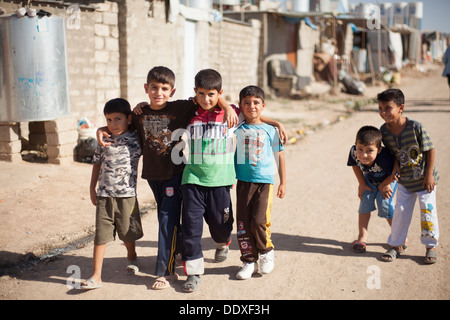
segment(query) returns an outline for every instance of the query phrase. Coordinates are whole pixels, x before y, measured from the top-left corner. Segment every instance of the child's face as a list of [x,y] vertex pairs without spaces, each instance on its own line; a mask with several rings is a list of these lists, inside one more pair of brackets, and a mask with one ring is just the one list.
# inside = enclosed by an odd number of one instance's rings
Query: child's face
[[368,166],[372,165],[375,160],[377,156],[381,151],[381,148],[377,148],[376,144],[372,143],[367,145],[361,144],[358,140],[356,143],[356,154],[357,158],[360,162],[366,166]]
[[244,115],[247,123],[253,123],[260,122],[260,117],[261,113],[265,107],[265,103],[262,100],[262,99],[255,96],[246,96],[241,100],[239,104],[240,108]]
[[221,90],[219,92],[215,89],[194,88],[196,95],[196,99],[203,109],[208,111],[212,110],[215,106],[217,106],[219,98],[224,90]]
[[169,99],[174,95],[175,91],[171,84],[152,81],[143,85],[146,93],[147,93],[150,100],[150,105],[152,109],[160,109],[164,107]]
[[388,124],[396,122],[402,117],[402,113],[404,109],[404,105],[398,105],[393,101],[385,102],[379,101],[379,113],[382,119]]
[[112,135],[119,135],[124,133],[128,131],[128,127],[131,123],[132,120],[131,115],[126,116],[125,114],[121,113],[111,113],[105,115],[107,123],[108,130],[110,131]]

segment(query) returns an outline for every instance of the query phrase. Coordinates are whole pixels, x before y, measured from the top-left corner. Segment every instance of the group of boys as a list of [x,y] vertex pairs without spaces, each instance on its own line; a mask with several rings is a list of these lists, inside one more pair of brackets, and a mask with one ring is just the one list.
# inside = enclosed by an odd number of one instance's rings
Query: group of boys
[[[404,116],[405,100],[403,92],[398,89],[388,89],[377,95],[380,116],[385,122],[380,129],[372,126],[364,126],[357,133],[355,144],[350,151],[347,165],[352,167],[358,182],[358,195],[360,199],[358,226],[359,230],[358,239],[351,244],[354,251],[361,253],[366,252],[366,244],[368,237],[368,225],[371,212],[375,210],[375,200],[377,204],[379,217],[386,218],[391,228],[391,232],[387,243],[392,247],[380,257],[383,261],[391,262],[407,250],[407,234],[412,217],[416,200],[419,199],[421,224],[421,243],[426,246],[424,264],[432,264],[438,261],[436,250],[439,236],[439,230],[436,203],[436,186],[439,176],[434,164],[435,160],[435,148],[427,132],[421,123]],[[397,199],[395,205],[393,200],[396,193]],[[381,147],[382,141],[386,148]]]
[[[286,177],[282,142],[287,138],[284,128],[279,122],[263,117],[261,113],[265,106],[264,91],[256,86],[248,86],[241,90],[239,97],[239,108],[226,102],[222,97],[222,79],[219,73],[212,69],[201,70],[195,77],[195,97],[187,100],[167,101],[175,94],[175,74],[167,67],[155,67],[149,71],[144,88],[151,103],[141,103],[133,111],[126,100],[119,98],[108,101],[104,109],[107,126],[98,131],[99,145],[94,154],[90,190],[91,199],[96,208],[96,231],[94,243],[94,274],[80,285],[83,290],[102,287],[101,273],[106,244],[115,239],[115,233],[124,242],[127,250],[126,272],[132,274],[139,271],[135,243],[143,234],[136,194],[137,168],[140,155],[143,155],[142,178],[147,180],[155,198],[159,223],[158,252],[153,289],[166,289],[179,279],[175,271],[176,255],[181,253],[186,280],[183,291],[192,292],[198,288],[204,269],[202,248],[203,218],[208,225],[211,236],[216,245],[215,262],[227,260],[234,220],[230,191],[236,181],[237,237],[243,265],[236,275],[236,279],[249,279],[258,270],[265,275],[274,269],[274,247],[270,237],[271,214],[274,178],[274,161],[278,166],[280,181],[276,196],[283,198],[286,191]],[[435,149],[424,127],[417,121],[404,117],[405,98],[400,89],[389,89],[377,95],[380,115],[385,122],[380,129],[366,125],[357,132],[355,144],[350,151],[347,165],[352,166],[359,184],[358,193],[360,200],[358,227],[360,233],[351,246],[357,252],[366,252],[370,214],[377,204],[379,216],[386,218],[392,230],[387,242],[391,247],[381,258],[385,261],[392,261],[407,249],[407,235],[416,199],[419,198],[421,213],[421,240],[426,247],[425,264],[438,262],[436,251],[439,235],[436,205],[436,186],[439,176],[434,166]],[[185,134],[189,139],[180,139]],[[397,193],[396,205],[393,200]]]
[[[134,242],[143,236],[136,194],[137,166],[141,152],[143,156],[142,178],[147,180],[156,200],[159,226],[158,251],[153,289],[166,289],[179,279],[175,269],[176,255],[181,252],[184,269],[187,279],[183,286],[183,291],[192,292],[198,288],[204,268],[201,240],[203,232],[203,219],[207,222],[211,236],[216,245],[215,262],[221,262],[227,259],[234,220],[230,192],[237,179],[237,211],[238,241],[243,265],[235,277],[248,280],[258,269],[258,258],[261,273],[270,273],[274,267],[273,245],[270,238],[270,220],[274,179],[274,157],[277,161],[280,183],[276,196],[283,198],[286,190],[286,178],[282,144],[279,135],[285,140],[286,136],[283,126],[278,122],[263,117],[261,113],[265,106],[264,90],[256,86],[248,86],[240,91],[239,108],[226,102],[222,97],[222,79],[220,74],[212,69],[201,70],[195,77],[195,97],[187,100],[167,101],[175,94],[175,74],[167,67],[154,67],[149,71],[144,88],[151,103],[141,103],[133,111],[126,100],[119,98],[108,101],[104,109],[107,126],[100,129],[98,135],[99,145],[94,154],[90,191],[92,201],[96,208],[96,236],[94,242],[94,274],[80,285],[83,290],[103,287],[101,276],[103,259],[107,242],[114,240],[116,232],[127,248],[126,272],[132,274],[139,270]],[[188,139],[179,139],[187,133]],[[279,133],[272,125],[278,127]]]

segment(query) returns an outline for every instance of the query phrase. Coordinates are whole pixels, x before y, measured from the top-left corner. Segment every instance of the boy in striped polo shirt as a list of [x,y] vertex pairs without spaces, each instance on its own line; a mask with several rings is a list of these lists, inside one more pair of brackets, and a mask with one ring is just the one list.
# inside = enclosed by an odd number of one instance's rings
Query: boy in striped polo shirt
[[389,89],[377,95],[380,115],[385,122],[380,129],[383,135],[383,143],[396,157],[397,161],[393,171],[393,176],[398,172],[397,178],[398,182],[397,200],[392,225],[391,234],[388,239],[388,243],[393,247],[382,256],[383,261],[393,261],[403,251],[402,246],[405,242],[414,209],[416,198],[419,199],[421,214],[421,241],[426,247],[426,254],[424,263],[429,264],[437,262],[436,248],[438,243],[439,232],[436,203],[436,186],[439,176],[434,166],[435,158],[435,151],[434,146],[424,127],[419,122],[403,116],[405,97],[400,89]]

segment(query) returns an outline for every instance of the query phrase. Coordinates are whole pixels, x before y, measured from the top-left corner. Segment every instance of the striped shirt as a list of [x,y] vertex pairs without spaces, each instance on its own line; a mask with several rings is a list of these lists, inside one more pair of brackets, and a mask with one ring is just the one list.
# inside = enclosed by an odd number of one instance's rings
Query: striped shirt
[[[383,124],[380,129],[383,135],[383,143],[396,157],[400,165],[400,177],[399,182],[410,192],[415,192],[424,190],[426,189],[422,186],[426,167],[426,156],[425,152],[432,150],[434,146],[428,134],[423,126],[418,121],[407,119],[405,127],[401,133],[397,136],[393,134],[387,129],[386,124]],[[440,179],[436,168],[433,168],[433,177],[436,182]]]

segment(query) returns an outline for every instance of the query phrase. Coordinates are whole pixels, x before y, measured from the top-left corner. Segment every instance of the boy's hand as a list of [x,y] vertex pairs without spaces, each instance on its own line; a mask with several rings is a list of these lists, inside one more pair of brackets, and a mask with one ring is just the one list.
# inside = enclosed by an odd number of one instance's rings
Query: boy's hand
[[390,185],[391,184],[385,184],[381,183],[378,187],[378,189],[381,193],[384,199],[389,199],[393,196],[393,192],[394,192]]
[[228,128],[231,128],[237,125],[239,120],[237,115],[233,108],[226,108],[225,111],[224,118],[222,123],[227,123]]
[[96,137],[99,144],[100,145],[103,147],[106,147],[111,145],[111,143],[103,141],[103,137],[110,137],[110,134],[105,130],[107,130],[106,127],[102,127],[98,129],[96,133]]
[[362,199],[362,197],[365,192],[368,191],[372,192],[373,190],[365,183],[361,183],[360,185],[359,183],[358,190],[358,196],[361,201]]
[[286,144],[288,140],[288,135],[286,130],[283,124],[281,123],[280,122],[278,127],[280,139],[283,144]]
[[426,189],[429,193],[433,191],[436,184],[434,178],[432,174],[426,174],[424,178],[422,187]]
[[285,195],[286,191],[286,186],[284,184],[280,184],[277,191],[277,197],[281,199],[283,199]]
[[142,108],[145,108],[143,107],[148,106],[148,103],[146,102],[142,102],[140,103],[133,109],[133,113],[135,113],[137,115],[141,115],[143,113]]

